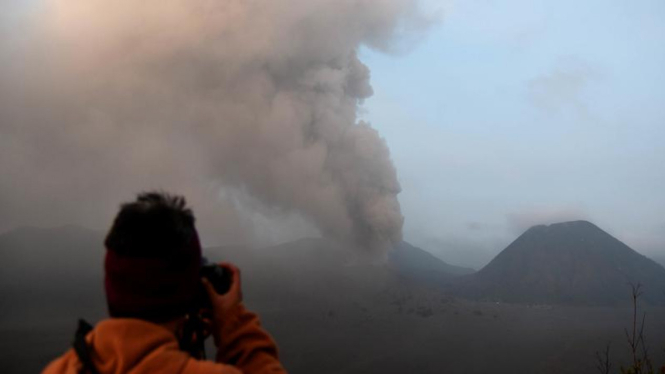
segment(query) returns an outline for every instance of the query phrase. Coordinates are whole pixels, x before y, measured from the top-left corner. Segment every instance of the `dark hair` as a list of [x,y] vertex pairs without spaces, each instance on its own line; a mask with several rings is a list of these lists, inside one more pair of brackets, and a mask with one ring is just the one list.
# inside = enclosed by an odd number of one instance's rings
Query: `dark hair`
[[196,234],[194,225],[195,219],[191,210],[186,205],[184,196],[174,195],[159,191],[141,192],[137,197],[136,201],[122,204],[104,243],[107,249],[122,255],[134,257],[145,257],[166,256],[173,254],[186,248]]

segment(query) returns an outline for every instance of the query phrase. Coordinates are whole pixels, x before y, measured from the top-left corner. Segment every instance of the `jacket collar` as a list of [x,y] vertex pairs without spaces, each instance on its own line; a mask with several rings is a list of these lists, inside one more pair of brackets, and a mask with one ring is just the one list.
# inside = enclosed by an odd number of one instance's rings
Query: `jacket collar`
[[91,333],[85,338],[92,350],[92,359],[100,373],[124,373],[133,370],[137,372],[142,372],[141,368],[147,369],[145,373],[168,364],[172,369],[179,366],[183,367],[189,357],[186,353],[179,350],[179,345],[175,335],[163,326],[143,320],[127,318],[112,318],[100,321]]

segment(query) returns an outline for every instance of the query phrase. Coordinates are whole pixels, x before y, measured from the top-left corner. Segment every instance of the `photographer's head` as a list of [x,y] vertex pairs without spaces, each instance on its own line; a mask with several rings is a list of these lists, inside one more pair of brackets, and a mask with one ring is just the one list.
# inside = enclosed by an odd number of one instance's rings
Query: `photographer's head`
[[138,318],[156,322],[163,322],[183,316],[190,312],[201,292],[200,274],[201,258],[201,250],[192,212],[186,205],[185,197],[159,192],[146,192],[138,195],[136,201],[123,204],[105,240],[106,251],[105,270],[105,285],[109,312],[112,317]]

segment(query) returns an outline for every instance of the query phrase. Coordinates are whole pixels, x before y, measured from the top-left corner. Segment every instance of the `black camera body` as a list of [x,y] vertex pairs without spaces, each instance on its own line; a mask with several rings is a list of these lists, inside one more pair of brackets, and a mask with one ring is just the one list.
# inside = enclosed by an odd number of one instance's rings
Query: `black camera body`
[[[179,339],[180,349],[189,352],[194,357],[198,359],[205,359],[204,340],[208,337],[205,332],[208,327],[204,320],[210,319],[211,307],[211,301],[207,293],[202,284],[200,284],[200,292],[195,307],[196,309],[189,316],[185,322],[181,336]],[[223,267],[217,264],[211,263],[204,257],[201,262],[200,272],[200,276],[210,282],[217,294],[222,295],[228,292],[232,283],[232,273]]]
[[204,257],[202,260],[202,265],[200,271],[201,276],[209,281],[215,290],[217,294],[223,295],[229,291],[232,282],[231,273],[227,270],[217,264],[211,263],[206,259]]

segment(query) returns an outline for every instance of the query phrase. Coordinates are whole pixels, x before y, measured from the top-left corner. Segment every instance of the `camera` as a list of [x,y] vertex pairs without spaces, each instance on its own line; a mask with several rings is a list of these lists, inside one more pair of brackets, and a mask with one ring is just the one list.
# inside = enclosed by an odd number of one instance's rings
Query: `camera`
[[[205,355],[204,342],[209,334],[205,332],[209,327],[205,320],[211,320],[211,301],[201,283],[199,295],[196,302],[196,310],[188,316],[183,327],[181,336],[179,339],[180,349],[189,352],[194,357],[198,359],[205,359]],[[211,284],[217,294],[222,295],[228,292],[232,283],[232,273],[223,267],[217,264],[211,263],[204,257],[201,259],[200,276],[208,280]]]
[[216,293],[222,295],[228,292],[230,288],[232,282],[231,273],[227,270],[217,264],[211,263],[205,258],[202,258],[202,262],[200,272],[201,276],[209,281],[215,290]]

